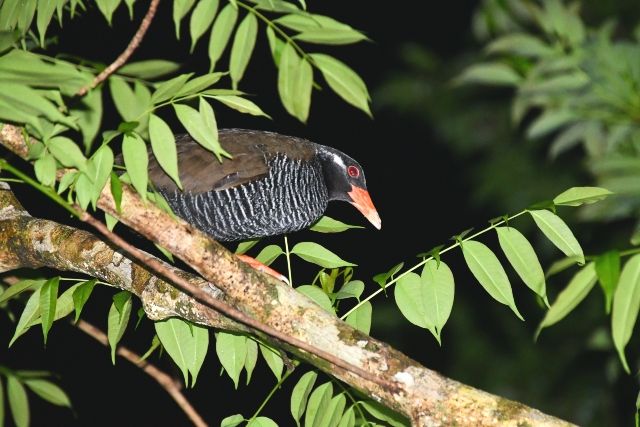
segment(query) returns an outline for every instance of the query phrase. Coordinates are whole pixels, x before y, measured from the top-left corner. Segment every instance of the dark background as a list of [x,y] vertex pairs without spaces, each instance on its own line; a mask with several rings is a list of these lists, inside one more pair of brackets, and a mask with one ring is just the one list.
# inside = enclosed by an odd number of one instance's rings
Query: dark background
[[[484,157],[476,152],[461,152],[448,141],[446,127],[451,115],[466,113],[452,111],[448,97],[455,98],[457,89],[448,84],[456,64],[471,50],[480,50],[469,29],[476,1],[428,2],[428,12],[420,2],[324,2],[309,3],[311,12],[326,14],[364,31],[373,41],[351,46],[325,49],[357,70],[372,90],[374,120],[346,104],[328,89],[314,93],[309,122],[305,126],[286,114],[276,94],[276,75],[262,27],[253,58],[241,86],[274,119],[253,118],[222,108],[216,108],[219,126],[270,130],[303,137],[344,150],[364,166],[370,192],[382,218],[382,231],[368,227],[333,236],[300,231],[289,238],[293,243],[311,239],[321,242],[347,260],[359,264],[355,277],[367,283],[366,295],[378,287],[369,279],[400,261],[415,263],[415,254],[449,242],[450,237],[470,227],[483,228],[488,219],[524,208],[538,198],[551,198],[571,182],[565,171],[573,166],[548,164],[543,149],[531,149],[540,169],[519,169],[517,160],[495,169],[482,169]],[[513,277],[512,283],[519,308],[527,320],[521,323],[507,308],[493,302],[468,273],[458,250],[444,256],[456,276],[456,300],[450,321],[444,329],[442,349],[428,332],[409,324],[395,307],[392,291],[375,299],[372,335],[388,342],[425,365],[457,380],[517,400],[575,422],[594,425],[631,425],[633,418],[636,387],[632,377],[620,375],[614,351],[592,345],[608,322],[601,310],[601,297],[590,298],[569,318],[544,333],[536,344],[531,336],[544,313],[530,293]],[[170,397],[138,368],[121,359],[112,367],[108,350],[71,326],[58,321],[44,349],[38,327],[19,339],[10,351],[0,351],[0,363],[18,369],[44,369],[55,372],[74,405],[73,414],[31,397],[33,425],[189,425],[185,417]],[[237,412],[249,418],[275,382],[263,361],[258,363],[252,383],[234,392],[230,378],[221,375],[216,356],[209,353],[195,389],[185,393],[211,426]],[[122,6],[114,16],[112,30],[92,4],[82,18],[65,22],[56,50],[103,62],[118,55],[135,30],[146,5],[138,5],[133,23]],[[164,58],[184,63],[183,71],[207,72],[206,41],[201,40],[194,54],[189,56],[188,25],[183,21],[182,42],[175,42],[169,2],[162,6],[134,60]],[[381,102],[390,82],[406,74],[415,48],[426,52],[440,64],[430,81],[445,98],[434,98],[418,80],[406,96],[413,99],[424,90],[425,115],[410,114],[389,102]],[[263,412],[284,426],[294,424],[288,412],[290,391],[297,378],[297,374],[275,396]],[[96,289],[83,316],[104,329],[113,289]],[[129,329],[121,343],[144,354],[154,330],[148,321],[137,330]],[[498,122],[504,127],[508,118],[497,109],[495,115],[463,131],[471,147]],[[66,216],[26,191],[20,198],[33,214],[60,219]],[[365,225],[365,220],[348,204],[333,203],[326,214],[349,223]],[[518,223],[543,251],[543,266],[558,257],[536,234],[527,219]],[[296,261],[293,276],[297,286],[313,279],[313,270]],[[578,226],[576,233],[586,248],[599,237],[587,227]],[[483,102],[502,102],[507,94],[497,90],[474,94]],[[539,178],[550,184],[534,195],[520,177]],[[480,191],[489,182],[509,195],[510,204],[491,193]],[[151,361],[171,373],[178,374],[167,357]],[[0,327],[0,343],[7,343],[13,330]],[[105,117],[106,125],[118,126],[112,107]],[[481,239],[496,248],[495,236],[490,234]],[[549,283],[553,295],[564,282]],[[275,266],[286,272],[282,259]]]

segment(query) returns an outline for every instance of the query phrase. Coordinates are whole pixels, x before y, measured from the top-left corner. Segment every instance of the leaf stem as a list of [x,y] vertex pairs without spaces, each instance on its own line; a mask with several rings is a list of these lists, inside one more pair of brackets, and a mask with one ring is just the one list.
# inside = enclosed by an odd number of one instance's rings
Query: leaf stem
[[285,253],[287,261],[288,277],[289,281],[289,285],[293,287],[292,275],[292,271],[290,257],[290,252],[288,242],[288,236],[286,235],[284,236],[285,248]]
[[[407,274],[415,270],[434,258],[433,256],[423,259],[423,260],[394,278],[379,289],[378,289],[366,298],[362,300],[345,314],[339,318],[343,320],[350,314],[356,310],[365,303],[369,301],[380,293],[386,290],[386,288],[391,286]],[[472,235],[458,241],[441,251],[440,254],[443,254],[454,249],[464,242],[475,238],[507,222],[503,219]],[[518,217],[528,212],[526,209],[508,218],[509,221]]]

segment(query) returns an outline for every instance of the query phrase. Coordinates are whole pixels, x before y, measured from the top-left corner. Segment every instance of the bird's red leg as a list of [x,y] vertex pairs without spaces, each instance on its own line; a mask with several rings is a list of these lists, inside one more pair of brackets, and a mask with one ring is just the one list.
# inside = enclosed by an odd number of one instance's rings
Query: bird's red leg
[[265,265],[259,261],[247,255],[242,254],[240,255],[236,255],[240,260],[250,265],[252,268],[270,275],[288,284],[289,284],[287,277],[281,274],[275,270]]

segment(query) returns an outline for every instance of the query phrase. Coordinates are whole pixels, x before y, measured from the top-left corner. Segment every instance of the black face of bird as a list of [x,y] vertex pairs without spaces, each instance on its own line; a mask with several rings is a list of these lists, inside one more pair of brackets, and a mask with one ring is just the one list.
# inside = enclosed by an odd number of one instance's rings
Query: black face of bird
[[365,216],[377,229],[381,229],[381,221],[368,192],[364,172],[360,164],[349,156],[339,151],[329,147],[323,146],[319,146],[319,153],[324,173],[330,200],[341,200],[349,202]]

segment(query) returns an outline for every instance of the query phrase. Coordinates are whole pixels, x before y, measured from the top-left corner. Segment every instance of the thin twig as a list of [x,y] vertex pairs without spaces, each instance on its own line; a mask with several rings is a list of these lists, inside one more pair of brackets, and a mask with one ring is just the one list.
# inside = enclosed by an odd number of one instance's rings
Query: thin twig
[[159,4],[160,0],[151,0],[149,8],[140,25],[140,26],[132,38],[125,50],[119,55],[117,59],[96,76],[90,84],[81,88],[76,95],[78,96],[82,96],[86,95],[88,91],[94,88],[106,80],[111,75],[126,63],[130,57],[140,44],[154,17]]
[[133,246],[111,231],[101,222],[86,212],[82,212],[79,217],[82,221],[91,225],[113,243],[126,251],[132,256],[149,267],[159,275],[168,279],[181,289],[212,308],[241,323],[316,356],[346,371],[359,376],[364,379],[379,385],[389,390],[398,390],[398,384],[383,379],[330,353],[299,339],[286,334],[268,325],[262,323],[250,317],[243,312],[222,301],[214,298],[205,291],[193,285],[167,268],[157,260]]
[[[138,354],[123,346],[118,346],[116,353],[120,356],[137,366],[154,379],[175,401],[196,427],[207,427],[207,424],[191,404],[181,391],[181,385],[167,374],[152,364],[142,360]],[[74,325],[78,328],[102,344],[108,347],[108,339],[106,335],[103,331],[91,324],[81,319]]]

